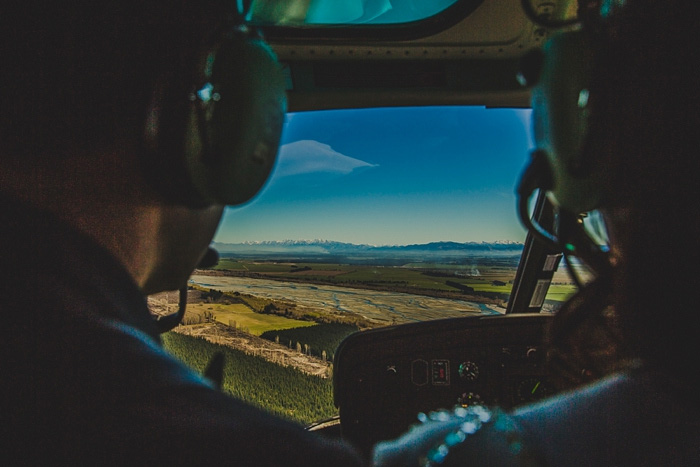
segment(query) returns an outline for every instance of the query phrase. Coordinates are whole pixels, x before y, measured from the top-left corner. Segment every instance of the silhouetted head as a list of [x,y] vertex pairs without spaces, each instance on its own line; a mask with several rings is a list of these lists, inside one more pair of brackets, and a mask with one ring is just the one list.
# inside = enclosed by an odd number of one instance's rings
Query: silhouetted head
[[615,270],[614,304],[620,316],[622,328],[633,347],[641,356],[662,366],[696,373],[700,368],[698,338],[700,323],[696,315],[698,309],[696,291],[700,290],[700,280],[698,240],[700,236],[700,206],[698,202],[700,171],[700,111],[700,55],[696,46],[700,31],[697,27],[699,9],[698,2],[631,0],[626,2],[609,2],[610,15],[592,86],[591,97],[595,96],[591,118],[593,126],[590,137],[599,139],[591,148],[613,174],[604,207],[611,232]]
[[[149,267],[147,290],[181,287],[211,239],[224,205],[245,203],[261,189],[274,165],[287,101],[280,67],[271,51],[254,29],[244,26],[234,0],[189,1],[148,0],[44,2],[29,0],[4,5],[0,21],[2,75],[0,121],[0,188],[55,214],[108,246],[118,257],[131,256],[131,263],[153,256],[158,266]],[[150,254],[139,254],[141,248],[149,249]]]
[[[575,214],[582,210],[597,208],[603,211],[611,238],[611,276],[602,279],[611,283],[611,298],[624,336],[635,354],[650,362],[679,371],[698,368],[700,321],[696,319],[697,301],[694,294],[700,287],[698,240],[700,236],[700,206],[698,202],[700,167],[698,152],[700,145],[700,57],[695,44],[700,33],[696,24],[700,7],[696,1],[609,0],[602,2],[601,14],[584,20],[581,31],[564,33],[545,47],[543,79],[550,82],[534,89],[536,136],[548,159],[553,179],[550,186],[555,202]],[[570,97],[570,103],[563,104],[563,99]]]

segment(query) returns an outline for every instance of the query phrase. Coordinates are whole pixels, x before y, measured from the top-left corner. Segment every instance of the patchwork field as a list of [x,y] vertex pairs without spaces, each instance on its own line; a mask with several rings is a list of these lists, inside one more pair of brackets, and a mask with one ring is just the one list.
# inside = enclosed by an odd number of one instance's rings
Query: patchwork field
[[264,314],[255,312],[248,306],[244,304],[198,303],[188,305],[187,315],[184,324],[192,323],[195,319],[199,322],[205,321],[195,317],[212,315],[213,320],[223,324],[249,333],[258,336],[268,331],[275,330],[284,330],[288,329],[312,326],[316,324],[314,322],[292,319],[272,314]]

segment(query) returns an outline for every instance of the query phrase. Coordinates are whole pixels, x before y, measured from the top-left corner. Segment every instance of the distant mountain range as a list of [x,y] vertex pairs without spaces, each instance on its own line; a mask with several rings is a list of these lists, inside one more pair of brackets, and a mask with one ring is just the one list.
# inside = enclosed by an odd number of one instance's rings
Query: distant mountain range
[[433,257],[499,256],[509,256],[518,255],[522,252],[523,244],[516,242],[468,242],[464,243],[452,242],[433,242],[425,244],[382,246],[346,243],[326,240],[289,240],[285,241],[271,241],[232,243],[213,242],[211,246],[224,256],[261,257],[324,257],[356,257],[361,258],[374,257],[419,258],[424,260]]

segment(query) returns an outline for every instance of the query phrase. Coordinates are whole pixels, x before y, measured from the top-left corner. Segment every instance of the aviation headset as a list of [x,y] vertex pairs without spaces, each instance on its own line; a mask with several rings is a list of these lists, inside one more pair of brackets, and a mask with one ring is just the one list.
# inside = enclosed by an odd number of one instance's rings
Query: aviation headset
[[261,189],[274,167],[286,108],[285,84],[281,67],[272,51],[255,28],[244,23],[243,16],[237,11],[229,11],[210,40],[206,42],[197,56],[182,63],[177,61],[165,69],[154,90],[145,121],[143,166],[149,183],[170,203],[199,208],[215,204],[234,205],[248,201]]
[[[580,218],[581,214],[600,207],[605,200],[611,176],[603,164],[597,163],[594,136],[598,131],[597,124],[590,118],[594,101],[597,96],[592,95],[592,75],[603,49],[600,18],[597,7],[595,11],[578,11],[583,27],[575,30],[555,33],[542,48],[529,53],[523,60],[519,79],[525,86],[531,86],[531,99],[533,110],[533,130],[536,147],[517,187],[519,213],[522,221],[535,237],[583,260],[599,274],[606,274],[610,266],[606,248],[598,245],[586,234]],[[549,232],[529,217],[528,200],[535,190],[544,190],[557,211],[555,232]],[[557,24],[547,23],[550,27]]]
[[[282,70],[273,52],[256,29],[244,23],[242,14],[231,10],[212,37],[194,58],[174,62],[164,70],[159,78],[145,118],[143,166],[148,182],[170,203],[198,209],[212,205],[236,205],[250,200],[266,182],[275,164],[286,108],[286,94]],[[188,289],[184,286],[180,291],[179,309],[176,313],[155,317],[154,321],[159,332],[166,332],[178,325],[184,316]],[[218,261],[218,254],[210,247],[198,267],[211,267]]]

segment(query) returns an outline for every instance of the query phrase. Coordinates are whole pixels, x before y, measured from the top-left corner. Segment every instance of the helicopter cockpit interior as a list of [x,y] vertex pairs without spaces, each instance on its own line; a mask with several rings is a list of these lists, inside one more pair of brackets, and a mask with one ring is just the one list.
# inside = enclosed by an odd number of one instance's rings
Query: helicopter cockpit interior
[[[579,5],[577,1],[521,0],[347,0],[243,1],[247,21],[259,27],[282,63],[289,106],[277,166],[261,195],[241,207],[228,208],[213,244],[221,256],[217,274],[194,274],[191,285],[238,296],[248,294],[269,300],[278,316],[282,307],[309,310],[305,319],[322,323],[314,313],[356,316],[361,324],[345,332],[338,348],[323,348],[322,359],[332,363],[332,404],[338,415],[319,421],[305,420],[311,430],[350,441],[367,456],[376,442],[398,436],[414,422],[418,413],[459,405],[487,404],[510,409],[592,380],[613,368],[617,357],[614,339],[591,324],[576,331],[589,337],[580,341],[600,359],[594,363],[551,353],[548,343],[548,325],[561,304],[592,274],[585,265],[536,239],[519,223],[515,188],[533,148],[527,62],[523,59],[542,46],[555,30],[575,26]],[[524,209],[544,231],[553,229],[556,212],[544,194],[531,189]],[[273,329],[261,335],[307,354],[323,345]],[[604,247],[606,234],[594,212],[580,219],[581,225]],[[240,327],[243,318],[219,315],[217,307],[209,319]],[[408,299],[401,303],[387,294],[404,294]],[[274,410],[284,413],[284,401]]]
[[681,0],[158,0],[40,2],[19,0],[3,10],[3,107],[0,143],[1,255],[4,267],[3,424],[9,463],[105,464],[368,465],[696,465],[700,457],[700,412],[694,375],[700,366],[697,315],[700,212],[697,202],[700,61],[696,52],[698,4]]

